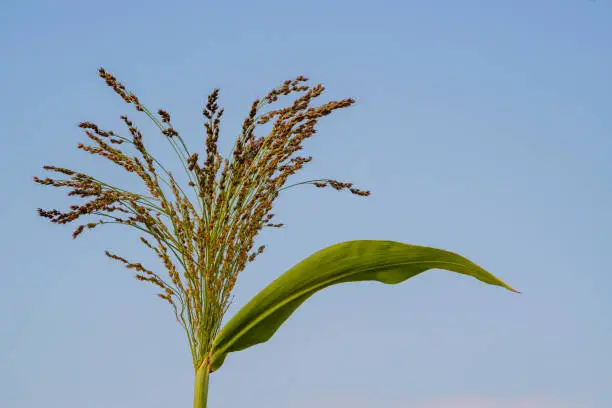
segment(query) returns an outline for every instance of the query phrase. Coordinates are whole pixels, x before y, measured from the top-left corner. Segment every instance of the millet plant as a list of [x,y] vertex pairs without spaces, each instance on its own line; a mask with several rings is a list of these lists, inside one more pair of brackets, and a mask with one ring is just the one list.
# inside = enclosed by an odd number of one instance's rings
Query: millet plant
[[[323,249],[298,263],[266,287],[239,311],[221,329],[221,323],[231,301],[230,295],[240,272],[264,250],[263,245],[253,251],[254,239],[263,227],[283,227],[272,223],[272,205],[281,190],[303,184],[347,190],[356,195],[369,196],[369,192],[354,188],[352,184],[329,179],[311,180],[285,186],[287,179],[310,161],[311,157],[293,156],[302,149],[302,142],[316,133],[317,119],[355,103],[353,99],[333,101],[314,107],[309,104],[325,90],[321,84],[310,87],[303,76],[288,81],[253,103],[228,159],[223,159],[217,148],[220,120],[224,111],[217,104],[219,90],[215,89],[209,96],[204,110],[206,137],[205,154],[191,153],[172,123],[169,113],[160,109],[157,117],[143,105],[138,98],[112,75],[100,67],[99,76],[124,100],[151,119],[171,145],[187,175],[187,186],[181,186],[169,171],[146,149],[141,132],[126,116],[120,116],[131,135],[127,137],[102,129],[90,121],[79,124],[93,145],[78,144],[78,148],[93,155],[102,156],[141,178],[147,193],[141,194],[126,190],[86,174],[55,166],[42,167],[68,177],[58,179],[33,177],[38,184],[70,188],[68,195],[86,199],[86,203],[70,206],[67,212],[39,209],[39,214],[54,223],[65,224],[79,220],[83,216],[97,216],[97,220],[77,226],[73,234],[75,238],[85,230],[104,224],[123,224],[140,230],[143,234],[139,239],[158,256],[167,271],[163,277],[139,263],[133,263],[118,255],[106,251],[106,255],[133,270],[138,280],[150,282],[159,288],[158,296],[169,304],[187,336],[195,371],[194,408],[206,408],[209,375],[220,368],[228,354],[267,341],[303,302],[318,291],[334,284],[367,280],[396,284],[430,269],[442,269],[472,276],[483,282],[516,291],[487,271],[458,254],[438,249],[391,241],[361,240],[342,242]],[[301,94],[291,105],[279,109],[262,111],[267,106],[292,93]],[[256,137],[253,132],[256,126],[271,122],[272,128],[266,137]],[[128,145],[134,151],[130,155],[120,149],[120,145]],[[190,191],[195,199],[190,200],[185,190]]]

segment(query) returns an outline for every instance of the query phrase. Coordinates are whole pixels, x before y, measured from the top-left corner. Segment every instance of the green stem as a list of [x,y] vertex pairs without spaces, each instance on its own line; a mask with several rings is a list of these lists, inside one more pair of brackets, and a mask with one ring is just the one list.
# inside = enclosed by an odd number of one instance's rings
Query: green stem
[[208,383],[209,381],[210,367],[208,363],[209,358],[205,358],[203,363],[200,366],[196,372],[195,376],[194,393],[194,401],[193,408],[207,408]]

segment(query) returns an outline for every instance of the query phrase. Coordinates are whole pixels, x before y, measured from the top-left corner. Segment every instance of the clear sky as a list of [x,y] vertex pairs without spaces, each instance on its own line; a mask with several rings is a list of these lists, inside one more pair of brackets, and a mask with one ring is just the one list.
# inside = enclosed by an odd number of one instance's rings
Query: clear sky
[[1,92],[0,107],[4,148],[0,150],[2,282],[0,286],[0,407],[82,408],[189,407],[192,403],[193,374],[188,345],[167,304],[156,297],[154,287],[134,280],[132,272],[103,255],[108,249],[162,271],[153,254],[139,242],[137,233],[125,227],[107,226],[71,239],[72,226],[56,226],[37,216],[36,207],[65,209],[72,201],[61,191],[32,183],[44,163],[73,168],[136,188],[139,184],[106,161],[77,150],[76,144],[87,140],[76,124],[87,119],[114,131],[125,131],[119,116],[127,113],[143,131],[145,141],[167,164],[175,161],[172,150],[144,116],[125,103],[96,75],[102,65],[132,89],[150,109],[165,108],[192,149],[203,151],[202,109],[210,90],[221,87],[220,104],[226,108],[219,144],[226,156],[254,99],[286,80],[302,74],[327,86],[327,99],[356,98],[357,104],[324,119],[303,152],[314,159],[289,182],[328,177],[373,191],[367,198],[306,185],[281,192],[273,213],[287,226],[262,233],[255,245],[266,244],[266,252],[241,275],[229,317],[270,281],[310,254],[334,243],[355,239],[383,239],[439,247],[463,254],[523,292],[519,295],[438,269],[393,287],[377,283],[347,284],[318,293],[300,308],[269,342],[229,356],[221,370],[211,376],[210,407],[295,408],[317,407],[468,408],[612,408],[612,301],[610,296],[612,253],[612,2],[605,0],[322,1],[19,1],[0,3]]

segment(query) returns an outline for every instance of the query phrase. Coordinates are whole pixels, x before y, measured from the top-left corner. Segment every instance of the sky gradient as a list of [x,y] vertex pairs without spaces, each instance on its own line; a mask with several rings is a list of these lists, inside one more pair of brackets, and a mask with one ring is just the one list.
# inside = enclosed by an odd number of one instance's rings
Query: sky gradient
[[152,110],[165,108],[192,150],[201,152],[204,144],[201,110],[211,89],[220,87],[220,105],[226,108],[220,136],[221,154],[227,155],[253,100],[287,79],[304,75],[328,88],[320,102],[353,96],[357,104],[321,120],[317,134],[303,145],[314,160],[288,182],[330,177],[373,192],[369,198],[306,185],[282,191],[272,212],[286,227],[261,233],[254,245],[266,244],[266,251],[240,275],[229,317],[275,277],[314,252],[335,243],[355,239],[382,239],[439,247],[463,254],[524,293],[517,295],[466,277],[435,269],[394,287],[375,283],[339,285],[318,294],[306,302],[267,343],[229,355],[222,369],[211,376],[210,408],[335,408],[612,408],[612,301],[610,296],[612,253],[612,2],[605,0],[486,0],[250,2],[26,1],[0,3],[1,97],[4,148],[0,150],[0,181],[5,188],[0,206],[2,277],[0,290],[0,407],[82,408],[189,407],[192,403],[193,374],[188,344],[168,305],[156,297],[154,286],[136,281],[132,272],[103,255],[106,249],[160,271],[162,267],[131,229],[110,225],[72,239],[73,226],[56,226],[37,216],[36,207],[65,209],[72,203],[65,191],[36,185],[31,177],[47,175],[40,168],[44,163],[75,169],[138,189],[140,184],[104,160],[77,150],[76,144],[88,140],[76,124],[85,120],[122,133],[125,129],[118,116],[126,113],[142,130],[145,143],[166,163],[176,163],[172,151],[146,117],[124,103],[96,74],[100,65],[118,77]]

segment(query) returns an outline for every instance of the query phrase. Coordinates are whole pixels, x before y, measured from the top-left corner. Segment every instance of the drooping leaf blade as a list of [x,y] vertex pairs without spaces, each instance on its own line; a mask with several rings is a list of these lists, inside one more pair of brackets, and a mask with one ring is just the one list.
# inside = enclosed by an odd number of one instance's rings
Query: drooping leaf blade
[[372,240],[354,240],[333,245],[315,253],[297,264],[267,286],[230,319],[215,338],[211,352],[211,367],[213,371],[218,369],[223,363],[228,353],[241,350],[268,340],[299,306],[312,295],[324,288],[338,283],[364,281],[377,281],[387,284],[397,284],[430,269],[441,269],[471,276],[485,283],[503,287],[513,292],[518,292],[490,273],[462,256],[445,250],[390,241]]

